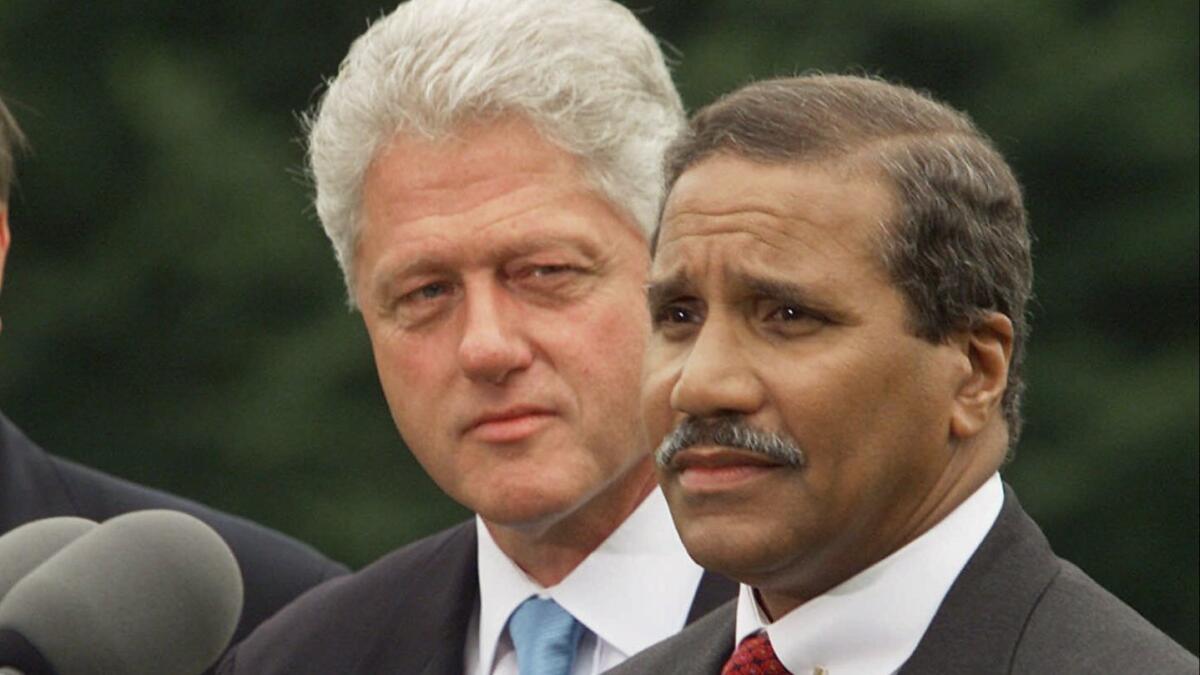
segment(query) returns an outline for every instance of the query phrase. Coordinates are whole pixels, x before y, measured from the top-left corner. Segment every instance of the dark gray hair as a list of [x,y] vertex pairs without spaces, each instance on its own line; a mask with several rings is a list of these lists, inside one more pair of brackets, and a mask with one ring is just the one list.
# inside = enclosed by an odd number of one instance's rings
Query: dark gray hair
[[15,180],[15,154],[26,147],[26,140],[15,119],[9,111],[1,97],[0,99],[0,202],[7,203],[11,187]]
[[530,121],[546,139],[579,157],[598,192],[649,236],[656,222],[663,194],[663,150],[685,125],[684,111],[657,42],[628,9],[610,0],[410,0],[373,24],[351,47],[317,109],[309,119],[309,164],[316,188],[315,207],[333,246],[353,301],[353,252],[360,228],[361,187],[367,168],[383,145],[399,132],[429,139],[444,137],[466,122],[512,114]]
[[687,131],[668,149],[667,189],[690,167],[715,154],[725,153],[768,164],[843,162],[883,176],[896,195],[899,209],[892,222],[882,223],[879,240],[882,263],[908,302],[914,332],[923,339],[938,343],[954,331],[972,327],[989,312],[1001,312],[1013,322],[1014,339],[1003,406],[1011,447],[1016,444],[1022,425],[1020,405],[1024,384],[1020,373],[1029,329],[1026,307],[1032,293],[1031,245],[1020,186],[1008,164],[968,116],[919,92],[875,78],[818,74],[756,82],[733,92],[694,114]]

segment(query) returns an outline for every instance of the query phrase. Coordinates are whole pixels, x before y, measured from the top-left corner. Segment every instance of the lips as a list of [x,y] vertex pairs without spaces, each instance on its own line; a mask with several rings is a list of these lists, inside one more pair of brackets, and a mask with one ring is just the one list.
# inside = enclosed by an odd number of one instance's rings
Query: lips
[[475,418],[465,429],[464,435],[486,442],[495,443],[511,443],[523,440],[535,434],[555,417],[554,411],[545,407],[526,405],[520,405],[497,410],[488,411]]
[[690,448],[679,452],[672,460],[669,468],[676,475],[681,487],[691,492],[713,492],[734,489],[783,469],[791,468],[763,455],[743,450],[723,447]]

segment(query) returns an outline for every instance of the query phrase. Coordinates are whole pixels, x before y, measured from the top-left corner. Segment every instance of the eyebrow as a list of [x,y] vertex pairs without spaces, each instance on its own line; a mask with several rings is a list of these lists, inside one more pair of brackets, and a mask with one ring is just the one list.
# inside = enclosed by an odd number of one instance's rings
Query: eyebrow
[[816,312],[832,320],[840,322],[849,322],[853,320],[854,314],[844,305],[832,303],[828,297],[823,297],[810,285],[804,285],[785,280],[768,278],[740,272],[733,275],[737,284],[742,287],[747,288],[757,295],[769,298]]
[[492,255],[500,259],[511,259],[551,249],[567,249],[584,255],[593,257],[597,255],[594,244],[579,237],[567,236],[542,235],[511,242],[506,242],[497,246]]
[[[734,272],[729,275],[735,285],[756,295],[775,299],[835,315],[843,314],[827,302],[820,299],[810,288],[794,282],[742,272]],[[697,294],[695,285],[683,271],[677,271],[665,278],[647,283],[646,288],[648,305],[652,308],[660,306],[675,298]]]
[[406,260],[383,266],[374,274],[370,277],[366,291],[369,302],[378,307],[384,307],[388,305],[392,294],[399,280],[425,274],[431,273],[439,269],[439,262],[429,258]]
[[[398,280],[445,271],[449,263],[444,257],[418,254],[407,259],[383,266],[370,280],[369,293],[379,299],[385,298],[391,285]],[[574,238],[546,235],[513,242],[506,242],[498,245],[487,255],[498,260],[513,259],[543,251],[555,249],[568,249],[593,258],[598,255],[592,243]]]
[[394,279],[426,274],[445,266],[441,260],[427,256],[420,256],[407,259],[380,268],[373,280],[379,285],[384,285]]
[[743,273],[734,273],[734,279],[739,286],[749,289],[758,295],[775,298],[803,305],[814,305],[818,304],[806,288],[793,282],[769,278]]
[[647,302],[649,307],[653,308],[661,305],[673,298],[694,293],[694,286],[682,271],[677,271],[662,280],[652,281],[646,285]]

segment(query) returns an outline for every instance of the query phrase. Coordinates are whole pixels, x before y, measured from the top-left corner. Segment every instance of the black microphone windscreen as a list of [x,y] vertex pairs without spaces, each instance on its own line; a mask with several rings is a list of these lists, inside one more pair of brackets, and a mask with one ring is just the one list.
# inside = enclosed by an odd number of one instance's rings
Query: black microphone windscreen
[[199,675],[226,649],[240,616],[243,594],[241,575],[233,554],[220,536],[198,519],[180,512],[156,510],[127,513],[109,520],[72,542],[13,586],[0,603],[0,629],[14,629],[35,646],[59,675]]
[[4,598],[12,587],[30,572],[63,548],[96,526],[95,522],[83,518],[64,516],[43,519],[27,523],[11,530],[0,537],[0,599]]

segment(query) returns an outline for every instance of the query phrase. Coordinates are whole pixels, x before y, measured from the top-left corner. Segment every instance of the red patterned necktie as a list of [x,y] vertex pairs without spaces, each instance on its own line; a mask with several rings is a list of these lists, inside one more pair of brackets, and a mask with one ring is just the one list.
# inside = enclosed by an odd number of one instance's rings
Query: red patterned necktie
[[731,657],[722,670],[721,675],[792,675],[789,671],[782,665],[770,643],[768,636],[765,631],[745,638],[738,646]]

